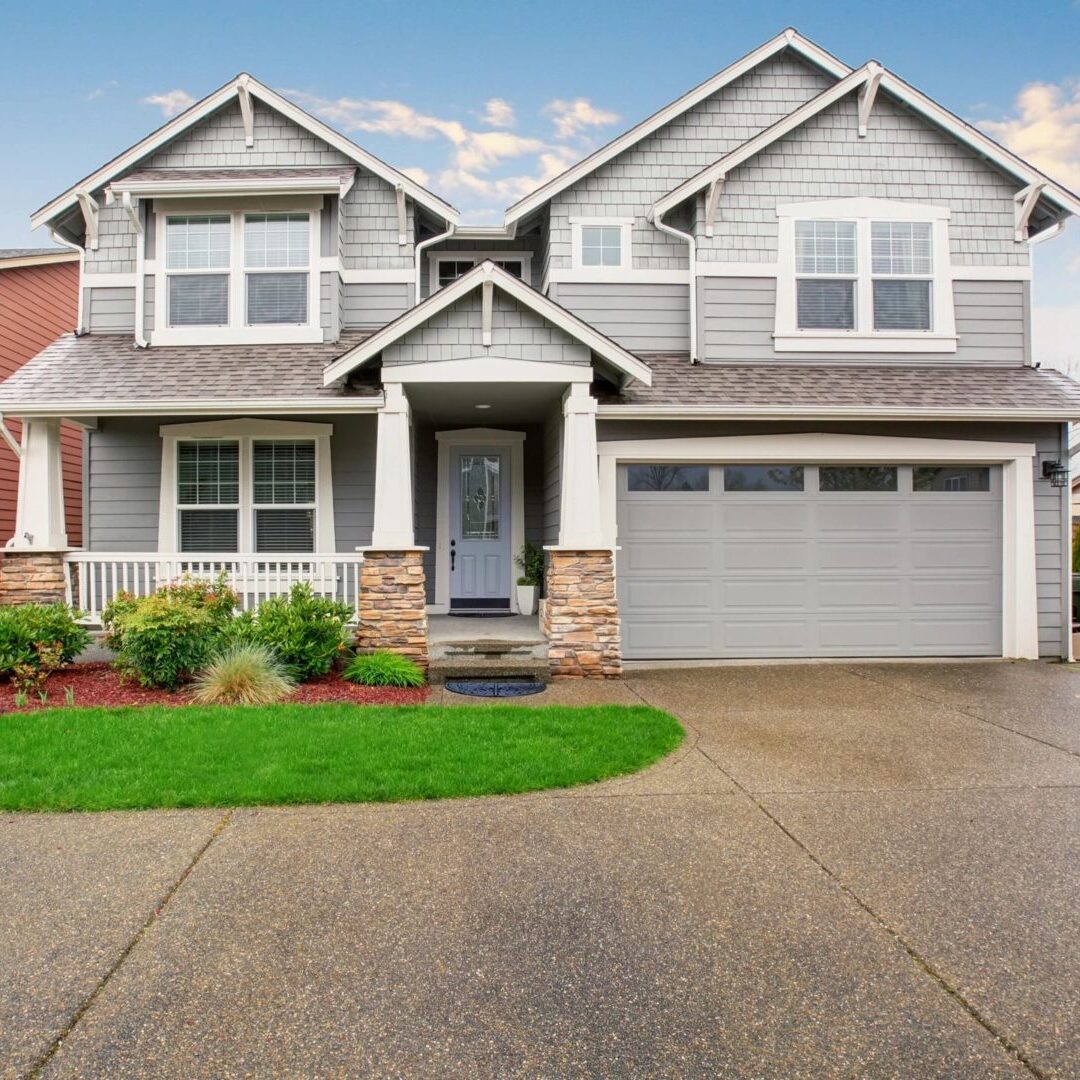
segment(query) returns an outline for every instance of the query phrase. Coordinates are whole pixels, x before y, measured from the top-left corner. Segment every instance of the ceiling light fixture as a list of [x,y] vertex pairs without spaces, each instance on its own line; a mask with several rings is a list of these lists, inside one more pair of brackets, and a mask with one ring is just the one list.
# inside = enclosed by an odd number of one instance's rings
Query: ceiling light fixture
[[491,408],[490,404],[477,404],[474,406],[476,409],[483,410],[489,409]]

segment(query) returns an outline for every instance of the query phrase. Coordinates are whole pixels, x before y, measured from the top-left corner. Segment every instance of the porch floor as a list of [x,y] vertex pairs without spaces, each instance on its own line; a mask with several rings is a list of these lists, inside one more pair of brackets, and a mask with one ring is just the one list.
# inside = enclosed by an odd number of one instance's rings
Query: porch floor
[[543,644],[546,640],[539,628],[538,615],[529,616],[519,615],[485,618],[462,617],[441,614],[429,616],[428,638],[431,646],[458,642],[487,640],[525,644]]

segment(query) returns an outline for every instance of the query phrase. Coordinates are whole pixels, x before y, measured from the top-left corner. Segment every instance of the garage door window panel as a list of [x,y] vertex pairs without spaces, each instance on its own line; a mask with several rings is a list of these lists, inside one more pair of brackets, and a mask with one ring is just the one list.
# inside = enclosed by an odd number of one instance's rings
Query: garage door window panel
[[962,493],[983,493],[991,491],[991,471],[989,467],[951,466],[916,466],[913,472],[913,490],[920,493],[935,492]]
[[676,493],[709,492],[709,467],[705,465],[676,465],[655,463],[634,465],[629,466],[627,472],[627,488],[629,492]]
[[893,466],[864,465],[866,466],[821,466],[819,472],[820,491],[825,492],[898,492],[898,468]]
[[805,489],[804,467],[791,465],[742,465],[724,467],[724,489],[729,492],[801,492]]

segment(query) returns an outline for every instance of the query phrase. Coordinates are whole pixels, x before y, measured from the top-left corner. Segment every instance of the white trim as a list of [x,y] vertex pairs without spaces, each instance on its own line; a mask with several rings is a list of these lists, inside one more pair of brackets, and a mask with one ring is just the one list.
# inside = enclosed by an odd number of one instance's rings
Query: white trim
[[328,385],[372,358],[438,313],[461,299],[488,279],[511,297],[566,332],[628,376],[651,386],[651,371],[646,365],[591,326],[528,285],[489,262],[484,262],[454,282],[430,296],[337,359],[324,370],[324,384]]
[[74,205],[76,190],[95,191],[237,96],[239,85],[245,85],[249,93],[393,186],[400,184],[413,200],[444,220],[456,223],[459,214],[456,209],[408,177],[360,147],[246,73],[242,73],[231,80],[60,195],[35,212],[31,219],[32,229],[40,226]]
[[504,226],[508,226],[534,211],[558,193],[576,183],[621,153],[740,77],[759,64],[786,48],[790,48],[838,79],[848,75],[851,69],[792,28],[788,28],[661,109],[508,208],[504,216]]
[[319,552],[336,551],[331,459],[331,439],[334,425],[286,421],[243,418],[209,422],[163,425],[158,428],[162,441],[162,463],[159,501],[158,552],[178,552],[177,447],[180,442],[203,439],[237,441],[239,445],[238,554],[254,554],[254,506],[252,484],[252,457],[254,441],[304,439],[315,440],[316,489],[314,551]]
[[166,178],[139,180],[119,179],[110,183],[106,191],[115,195],[126,193],[138,197],[196,200],[219,197],[230,198],[256,198],[267,196],[297,194],[340,194],[343,178],[336,176],[271,177],[261,178],[244,177],[207,179],[203,178],[184,178],[181,170],[179,175]]
[[80,257],[77,251],[58,251],[38,254],[29,254],[4,258],[0,258],[0,272],[21,268],[79,261]]
[[581,267],[577,268],[550,269],[547,273],[544,284],[545,290],[549,284],[573,283],[661,284],[676,284],[685,285],[687,281],[686,270],[673,270],[638,268],[619,268]]
[[85,271],[82,276],[82,287],[87,288],[134,288],[136,284],[137,273],[129,272],[108,273]]
[[[461,251],[443,250],[428,253],[428,281],[429,295],[439,291],[438,277],[439,279],[438,265],[444,261],[469,261],[473,268],[487,260],[495,262],[508,261],[520,261],[522,265],[521,280],[531,284],[532,276],[531,261],[534,253],[527,251],[515,251],[507,249],[502,251]],[[459,239],[459,232],[455,230],[454,237]]]
[[1042,408],[928,407],[867,406],[729,405],[646,404],[638,405],[599,404],[598,415],[601,419],[673,419],[696,420],[739,419],[796,419],[830,420],[849,419],[898,420],[906,419],[935,420],[997,421],[1049,420],[1062,423],[1071,419],[1080,422],[1080,405],[1072,412],[1058,408]]
[[510,449],[511,519],[509,582],[511,611],[518,611],[516,593],[513,585],[516,578],[514,560],[524,544],[524,487],[523,444],[526,437],[525,432],[483,428],[441,430],[435,433],[437,444],[437,479],[435,603],[429,607],[434,612],[449,612],[450,602],[449,541],[450,537],[450,451],[452,447],[469,446],[490,446]]
[[[948,225],[951,213],[949,207],[866,197],[785,203],[774,208],[778,219],[778,248],[774,338],[776,352],[801,352],[856,353],[861,352],[956,353],[957,345]],[[836,330],[800,330],[797,325],[796,300],[795,221],[824,220],[854,221],[856,234],[856,274],[840,276],[855,279],[855,330]],[[873,283],[876,277],[872,268],[871,222],[876,221],[921,221],[930,224],[932,261],[930,313],[932,329],[928,331],[877,331],[873,329]]]
[[[950,268],[952,281],[1030,281],[1034,277],[1031,266],[999,265],[975,265],[951,263]],[[778,264],[774,262],[715,262],[701,261],[700,252],[696,268],[696,277],[726,277],[775,278],[778,274]],[[645,275],[641,280],[652,281],[657,280],[654,274],[671,274],[670,280],[681,283],[686,279],[683,271],[633,271]],[[570,271],[551,271],[550,280],[584,280],[572,275]],[[556,274],[568,276],[556,278]]]
[[[596,216],[580,217],[575,216],[568,219],[571,227],[571,267],[575,272],[588,274],[598,280],[617,280],[633,267],[633,218]],[[620,262],[618,266],[585,266],[582,257],[582,231],[584,227],[620,228]]]
[[438,360],[414,364],[386,365],[381,370],[380,376],[384,385],[399,383],[575,383],[590,383],[594,377],[591,365],[575,365],[486,355],[456,360]]
[[75,399],[24,403],[5,403],[3,412],[7,415],[30,418],[53,416],[68,418],[105,416],[226,415],[256,414],[267,415],[358,413],[375,412],[384,405],[383,394],[367,397],[261,398],[211,399],[199,400],[169,398],[101,401]]
[[821,461],[902,464],[950,462],[1001,465],[1003,477],[1003,656],[1009,658],[1038,659],[1038,648],[1033,463],[1037,455],[1033,444],[813,433],[602,442],[599,446],[600,499],[605,539],[613,548],[617,541],[617,465],[635,461],[681,462],[692,461],[816,463]]
[[336,269],[343,284],[386,283],[412,284],[414,280],[414,272],[412,268],[404,269],[356,269],[340,267],[338,257],[324,257],[324,262],[333,265],[321,265],[322,270],[333,272]]

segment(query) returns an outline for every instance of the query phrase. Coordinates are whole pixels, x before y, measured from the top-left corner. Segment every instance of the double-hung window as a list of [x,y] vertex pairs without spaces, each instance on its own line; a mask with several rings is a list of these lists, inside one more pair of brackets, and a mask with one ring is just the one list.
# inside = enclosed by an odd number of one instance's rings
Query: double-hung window
[[831,329],[848,331],[856,329],[856,299],[858,258],[855,222],[828,220],[796,221],[795,228],[795,258],[797,281],[797,327],[801,330]]
[[277,214],[247,214],[244,219],[244,255],[246,298],[246,321],[248,325],[286,324],[303,325],[308,322],[308,275],[310,263],[310,225],[307,213]]
[[314,440],[254,440],[252,448],[253,504],[255,551],[260,552],[313,552],[315,541],[316,483],[316,451]]
[[176,468],[179,550],[183,552],[236,552],[238,544],[240,503],[239,442],[235,440],[191,440],[178,443]]
[[188,215],[167,217],[166,222],[167,312],[169,327],[214,326],[227,326],[230,318],[231,219],[229,215]]
[[894,221],[871,221],[871,261],[873,297],[873,330],[929,331],[931,327],[931,288],[933,277],[932,234],[930,222]]

